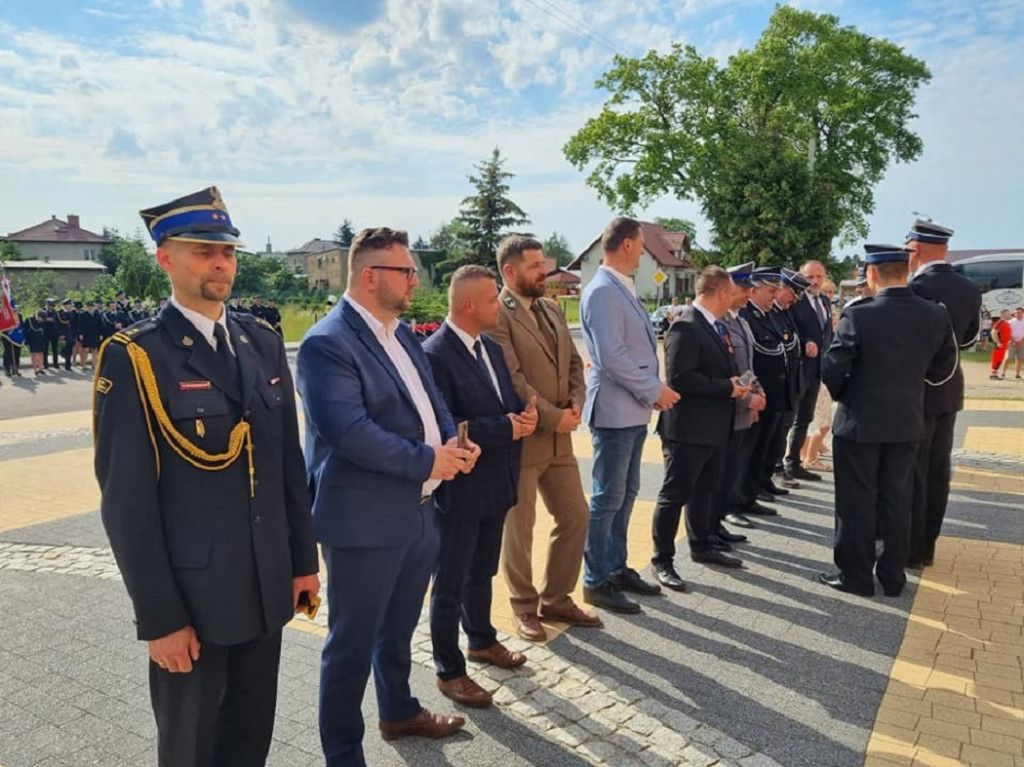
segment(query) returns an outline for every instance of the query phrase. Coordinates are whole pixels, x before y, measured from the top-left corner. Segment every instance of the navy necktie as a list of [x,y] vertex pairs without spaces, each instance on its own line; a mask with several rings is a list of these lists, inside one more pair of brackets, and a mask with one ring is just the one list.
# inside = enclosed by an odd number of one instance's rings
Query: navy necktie
[[216,354],[229,378],[231,380],[237,384],[239,377],[237,362],[229,346],[225,329],[222,323],[216,322],[214,326],[214,333],[217,343]]
[[[480,339],[477,339],[473,345],[476,361],[484,377],[491,385],[494,389],[494,383],[484,357],[483,352],[482,343]],[[500,399],[500,392],[496,391]]]
[[723,345],[732,353],[732,348],[728,332],[724,324],[717,320],[714,323],[715,328]]

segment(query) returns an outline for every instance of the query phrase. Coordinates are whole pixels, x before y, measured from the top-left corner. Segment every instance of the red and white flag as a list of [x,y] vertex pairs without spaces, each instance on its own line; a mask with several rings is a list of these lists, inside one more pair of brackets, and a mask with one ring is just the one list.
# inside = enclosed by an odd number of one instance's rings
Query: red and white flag
[[8,279],[5,277],[0,280],[0,332],[8,331],[18,327],[20,323],[12,304],[10,284]]

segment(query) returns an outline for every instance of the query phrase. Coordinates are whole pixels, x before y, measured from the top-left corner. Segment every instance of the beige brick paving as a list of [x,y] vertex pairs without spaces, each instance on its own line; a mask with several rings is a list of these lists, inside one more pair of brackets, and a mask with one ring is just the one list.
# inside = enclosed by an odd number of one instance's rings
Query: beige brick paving
[[865,767],[899,765],[929,766],[962,765],[1024,767],[1024,546],[946,537],[939,540],[935,565],[924,571],[901,647],[869,741]]
[[968,426],[966,431],[962,448],[967,451],[994,453],[1017,456],[1024,456],[1024,428]]

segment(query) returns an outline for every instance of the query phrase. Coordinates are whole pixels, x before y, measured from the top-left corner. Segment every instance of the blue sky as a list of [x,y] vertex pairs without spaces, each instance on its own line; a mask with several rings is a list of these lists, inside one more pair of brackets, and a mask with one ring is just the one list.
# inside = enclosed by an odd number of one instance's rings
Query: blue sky
[[[577,251],[588,245],[612,214],[562,156],[561,146],[605,100],[592,86],[617,52],[636,57],[679,40],[720,59],[755,42],[775,4],[751,0],[106,0],[0,0],[0,232],[16,231],[55,215],[79,214],[85,227],[98,231],[106,224],[131,233],[139,225],[138,210],[216,183],[249,247],[292,248],[315,236],[329,238],[344,217],[361,226],[387,224],[424,236],[456,214],[460,199],[471,191],[465,176],[497,145],[508,158],[513,198],[528,212],[537,235],[563,232]],[[799,7],[837,14],[843,23],[896,42],[928,63],[934,78],[918,95],[916,129],[925,141],[924,155],[914,164],[892,167],[877,190],[870,240],[899,241],[918,210],[956,229],[954,248],[1024,247],[1015,207],[1024,196],[1024,4],[1018,0],[800,0]],[[697,221],[699,241],[709,228],[696,202],[662,199],[641,214],[679,216]]]

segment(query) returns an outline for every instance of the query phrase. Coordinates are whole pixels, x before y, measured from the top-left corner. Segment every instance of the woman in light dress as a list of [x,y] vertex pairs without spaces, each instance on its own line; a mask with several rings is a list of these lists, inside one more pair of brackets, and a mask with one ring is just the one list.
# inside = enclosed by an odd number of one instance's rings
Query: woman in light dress
[[[819,392],[815,410],[814,419],[811,424],[801,452],[801,465],[811,471],[832,471],[831,464],[822,462],[821,455],[828,452],[824,444],[832,424],[832,416],[833,402],[826,387],[821,386]],[[822,286],[821,292],[828,298],[832,313],[833,330],[838,320],[834,301],[836,289],[835,284],[830,280],[826,279]]]

